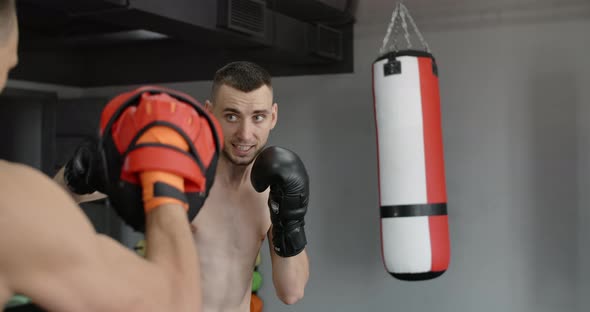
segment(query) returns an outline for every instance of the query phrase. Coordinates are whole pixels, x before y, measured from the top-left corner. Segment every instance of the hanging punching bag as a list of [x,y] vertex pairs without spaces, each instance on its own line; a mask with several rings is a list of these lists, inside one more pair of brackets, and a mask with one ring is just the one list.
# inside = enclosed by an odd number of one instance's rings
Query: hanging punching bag
[[438,72],[435,58],[428,52],[410,49],[391,51],[380,55],[373,63],[373,86],[374,110],[377,135],[378,174],[382,257],[386,270],[394,277],[401,280],[426,280],[435,278],[441,275],[447,270],[450,260],[450,244],[447,213],[447,206],[439,91]]

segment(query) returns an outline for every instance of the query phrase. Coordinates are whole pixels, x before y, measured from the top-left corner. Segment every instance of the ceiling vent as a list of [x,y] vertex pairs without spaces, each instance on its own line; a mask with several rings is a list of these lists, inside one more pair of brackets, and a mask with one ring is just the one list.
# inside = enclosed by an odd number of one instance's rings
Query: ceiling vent
[[266,5],[264,1],[258,0],[223,0],[219,2],[218,14],[220,26],[240,32],[256,36],[265,36],[266,29],[265,25],[266,17]]
[[343,35],[341,31],[326,26],[321,24],[310,25],[308,29],[308,46],[311,52],[322,57],[339,61],[343,59]]

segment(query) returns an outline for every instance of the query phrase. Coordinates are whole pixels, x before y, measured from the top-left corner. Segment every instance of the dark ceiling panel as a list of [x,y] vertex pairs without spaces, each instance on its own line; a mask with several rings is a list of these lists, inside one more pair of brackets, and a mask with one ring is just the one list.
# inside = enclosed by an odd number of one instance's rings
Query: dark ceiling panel
[[[307,0],[282,2],[280,12],[273,9],[279,1],[243,0],[133,0],[129,1],[85,0],[20,0],[18,5],[21,34],[20,52],[22,59],[9,78],[85,87],[156,82],[209,80],[216,69],[228,62],[236,60],[251,60],[257,62],[279,76],[344,73],[352,72],[352,17],[345,11],[338,10],[318,1]],[[302,11],[313,9],[320,14],[314,17],[302,16]],[[334,25],[335,20],[348,22]],[[237,24],[227,23],[233,19]]]

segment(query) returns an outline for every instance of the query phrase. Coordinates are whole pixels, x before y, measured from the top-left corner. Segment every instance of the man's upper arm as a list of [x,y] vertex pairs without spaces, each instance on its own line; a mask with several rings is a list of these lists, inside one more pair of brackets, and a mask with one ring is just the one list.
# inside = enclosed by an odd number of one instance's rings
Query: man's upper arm
[[97,235],[88,219],[62,188],[45,175],[34,169],[23,165],[0,163],[0,170],[4,173],[0,177],[0,221],[5,221],[0,228],[5,232],[0,237],[0,250],[10,250],[10,253],[3,253],[0,259],[0,272],[11,291],[28,296],[37,304],[48,310],[65,311],[123,311],[123,308],[141,306],[141,294],[157,299],[155,293],[154,276],[158,271],[150,264],[115,242]]
[[94,242],[90,242],[93,246],[94,252],[89,252],[71,257],[60,264],[54,261],[62,261],[57,253],[53,258],[46,258],[48,266],[41,266],[33,269],[20,281],[25,283],[22,287],[22,293],[28,295],[33,301],[47,310],[66,311],[94,311],[98,312],[107,311],[156,311],[170,305],[168,290],[173,287],[166,287],[168,279],[155,265],[141,258],[109,238],[101,235],[96,235]]

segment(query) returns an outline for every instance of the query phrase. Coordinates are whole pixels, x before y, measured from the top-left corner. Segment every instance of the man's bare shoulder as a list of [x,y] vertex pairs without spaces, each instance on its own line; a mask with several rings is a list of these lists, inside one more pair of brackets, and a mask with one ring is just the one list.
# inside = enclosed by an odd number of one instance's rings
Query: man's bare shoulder
[[68,200],[69,198],[63,189],[54,183],[52,179],[37,169],[24,164],[0,160],[0,203],[9,203],[21,200],[37,200],[46,199],[48,196],[63,200]]
[[[0,185],[5,186],[18,186],[18,184],[25,182],[29,182],[34,184],[43,183],[48,183],[51,179],[38,170],[34,168],[24,164],[0,160]],[[0,188],[0,192],[1,190],[4,188]]]

